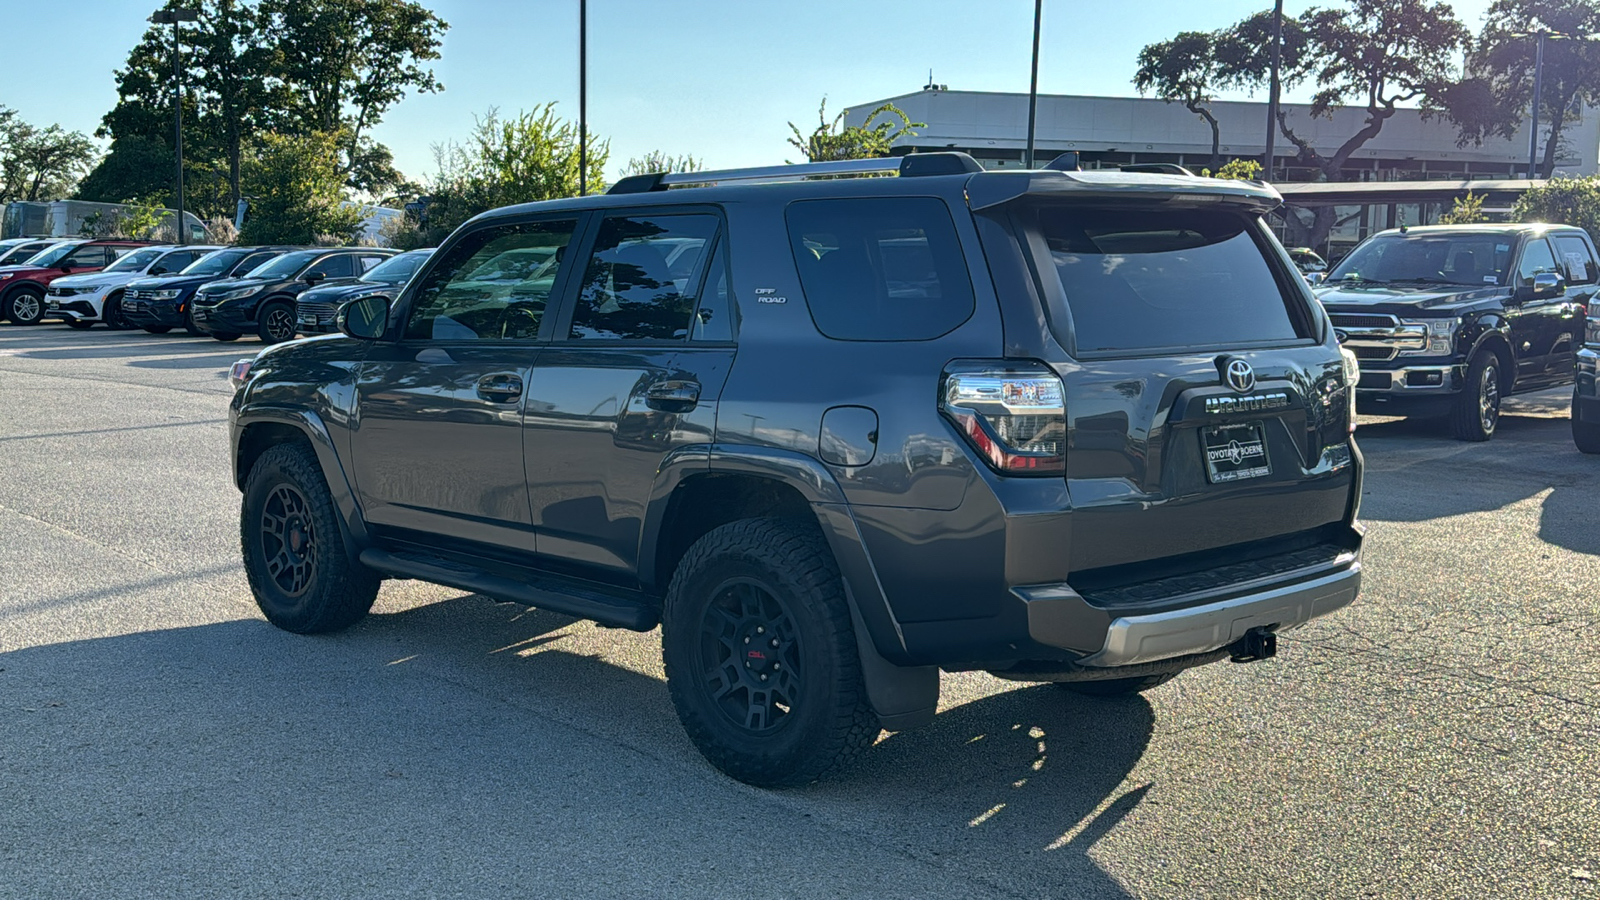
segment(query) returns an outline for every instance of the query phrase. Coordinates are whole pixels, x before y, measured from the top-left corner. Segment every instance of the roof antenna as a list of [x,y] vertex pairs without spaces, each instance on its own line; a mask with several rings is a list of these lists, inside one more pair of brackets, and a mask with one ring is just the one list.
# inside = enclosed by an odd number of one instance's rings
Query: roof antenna
[[924,90],[934,90],[936,86],[933,81],[933,70],[930,66],[928,78],[928,83],[925,85]]

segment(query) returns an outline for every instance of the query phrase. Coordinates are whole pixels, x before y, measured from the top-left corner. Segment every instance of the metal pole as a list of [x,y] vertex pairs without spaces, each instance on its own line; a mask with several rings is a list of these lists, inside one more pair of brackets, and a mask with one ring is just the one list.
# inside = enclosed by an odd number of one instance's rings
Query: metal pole
[[1035,14],[1033,30],[1032,65],[1030,87],[1027,138],[1024,165],[1027,169],[1035,169],[1035,144],[1037,85],[1042,8],[1042,0],[1035,0]]
[[580,90],[579,107],[580,143],[579,154],[580,170],[579,174],[580,196],[587,194],[587,138],[586,115],[586,0],[579,0],[580,12],[579,30],[580,34],[579,59],[580,69]]
[[1542,29],[1537,34],[1534,95],[1532,105],[1528,175],[1529,179],[1537,178],[1536,162],[1538,141],[1539,109],[1542,97],[1542,73],[1544,50],[1547,31]]
[[1267,126],[1263,162],[1264,180],[1271,181],[1273,177],[1275,154],[1275,137],[1279,112],[1280,94],[1281,41],[1283,0],[1276,0],[1274,8],[1272,24],[1272,48]]
[[172,21],[173,35],[173,59],[175,82],[174,96],[175,118],[176,176],[176,220],[177,244],[186,245],[185,208],[183,168],[182,101],[182,70],[180,56],[179,21],[175,16]]

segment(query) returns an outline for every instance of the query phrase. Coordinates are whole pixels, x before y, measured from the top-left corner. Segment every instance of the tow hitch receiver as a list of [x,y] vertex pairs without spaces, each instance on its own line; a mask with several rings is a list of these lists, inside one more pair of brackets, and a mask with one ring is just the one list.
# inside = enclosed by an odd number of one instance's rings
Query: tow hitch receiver
[[1250,629],[1231,649],[1230,661],[1236,663],[1246,663],[1268,659],[1275,656],[1277,651],[1276,634],[1264,626]]

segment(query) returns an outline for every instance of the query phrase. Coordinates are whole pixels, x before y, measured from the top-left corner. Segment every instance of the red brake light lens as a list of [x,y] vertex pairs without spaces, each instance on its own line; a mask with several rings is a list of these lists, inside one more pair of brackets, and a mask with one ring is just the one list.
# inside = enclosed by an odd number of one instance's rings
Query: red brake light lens
[[1004,475],[1058,476],[1065,473],[1066,435],[1063,385],[1053,371],[1040,363],[957,363],[946,369],[939,408],[992,469]]

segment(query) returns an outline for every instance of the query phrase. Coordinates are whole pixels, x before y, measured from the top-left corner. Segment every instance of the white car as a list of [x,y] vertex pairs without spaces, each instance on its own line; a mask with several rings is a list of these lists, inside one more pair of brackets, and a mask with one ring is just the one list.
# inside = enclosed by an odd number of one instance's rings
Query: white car
[[189,245],[185,246],[159,246],[140,248],[127,253],[105,268],[96,272],[57,278],[50,284],[47,292],[45,317],[63,319],[71,328],[86,329],[103,320],[112,330],[125,330],[135,327],[121,312],[121,302],[124,286],[138,278],[179,272],[200,257],[221,248],[215,245]]

